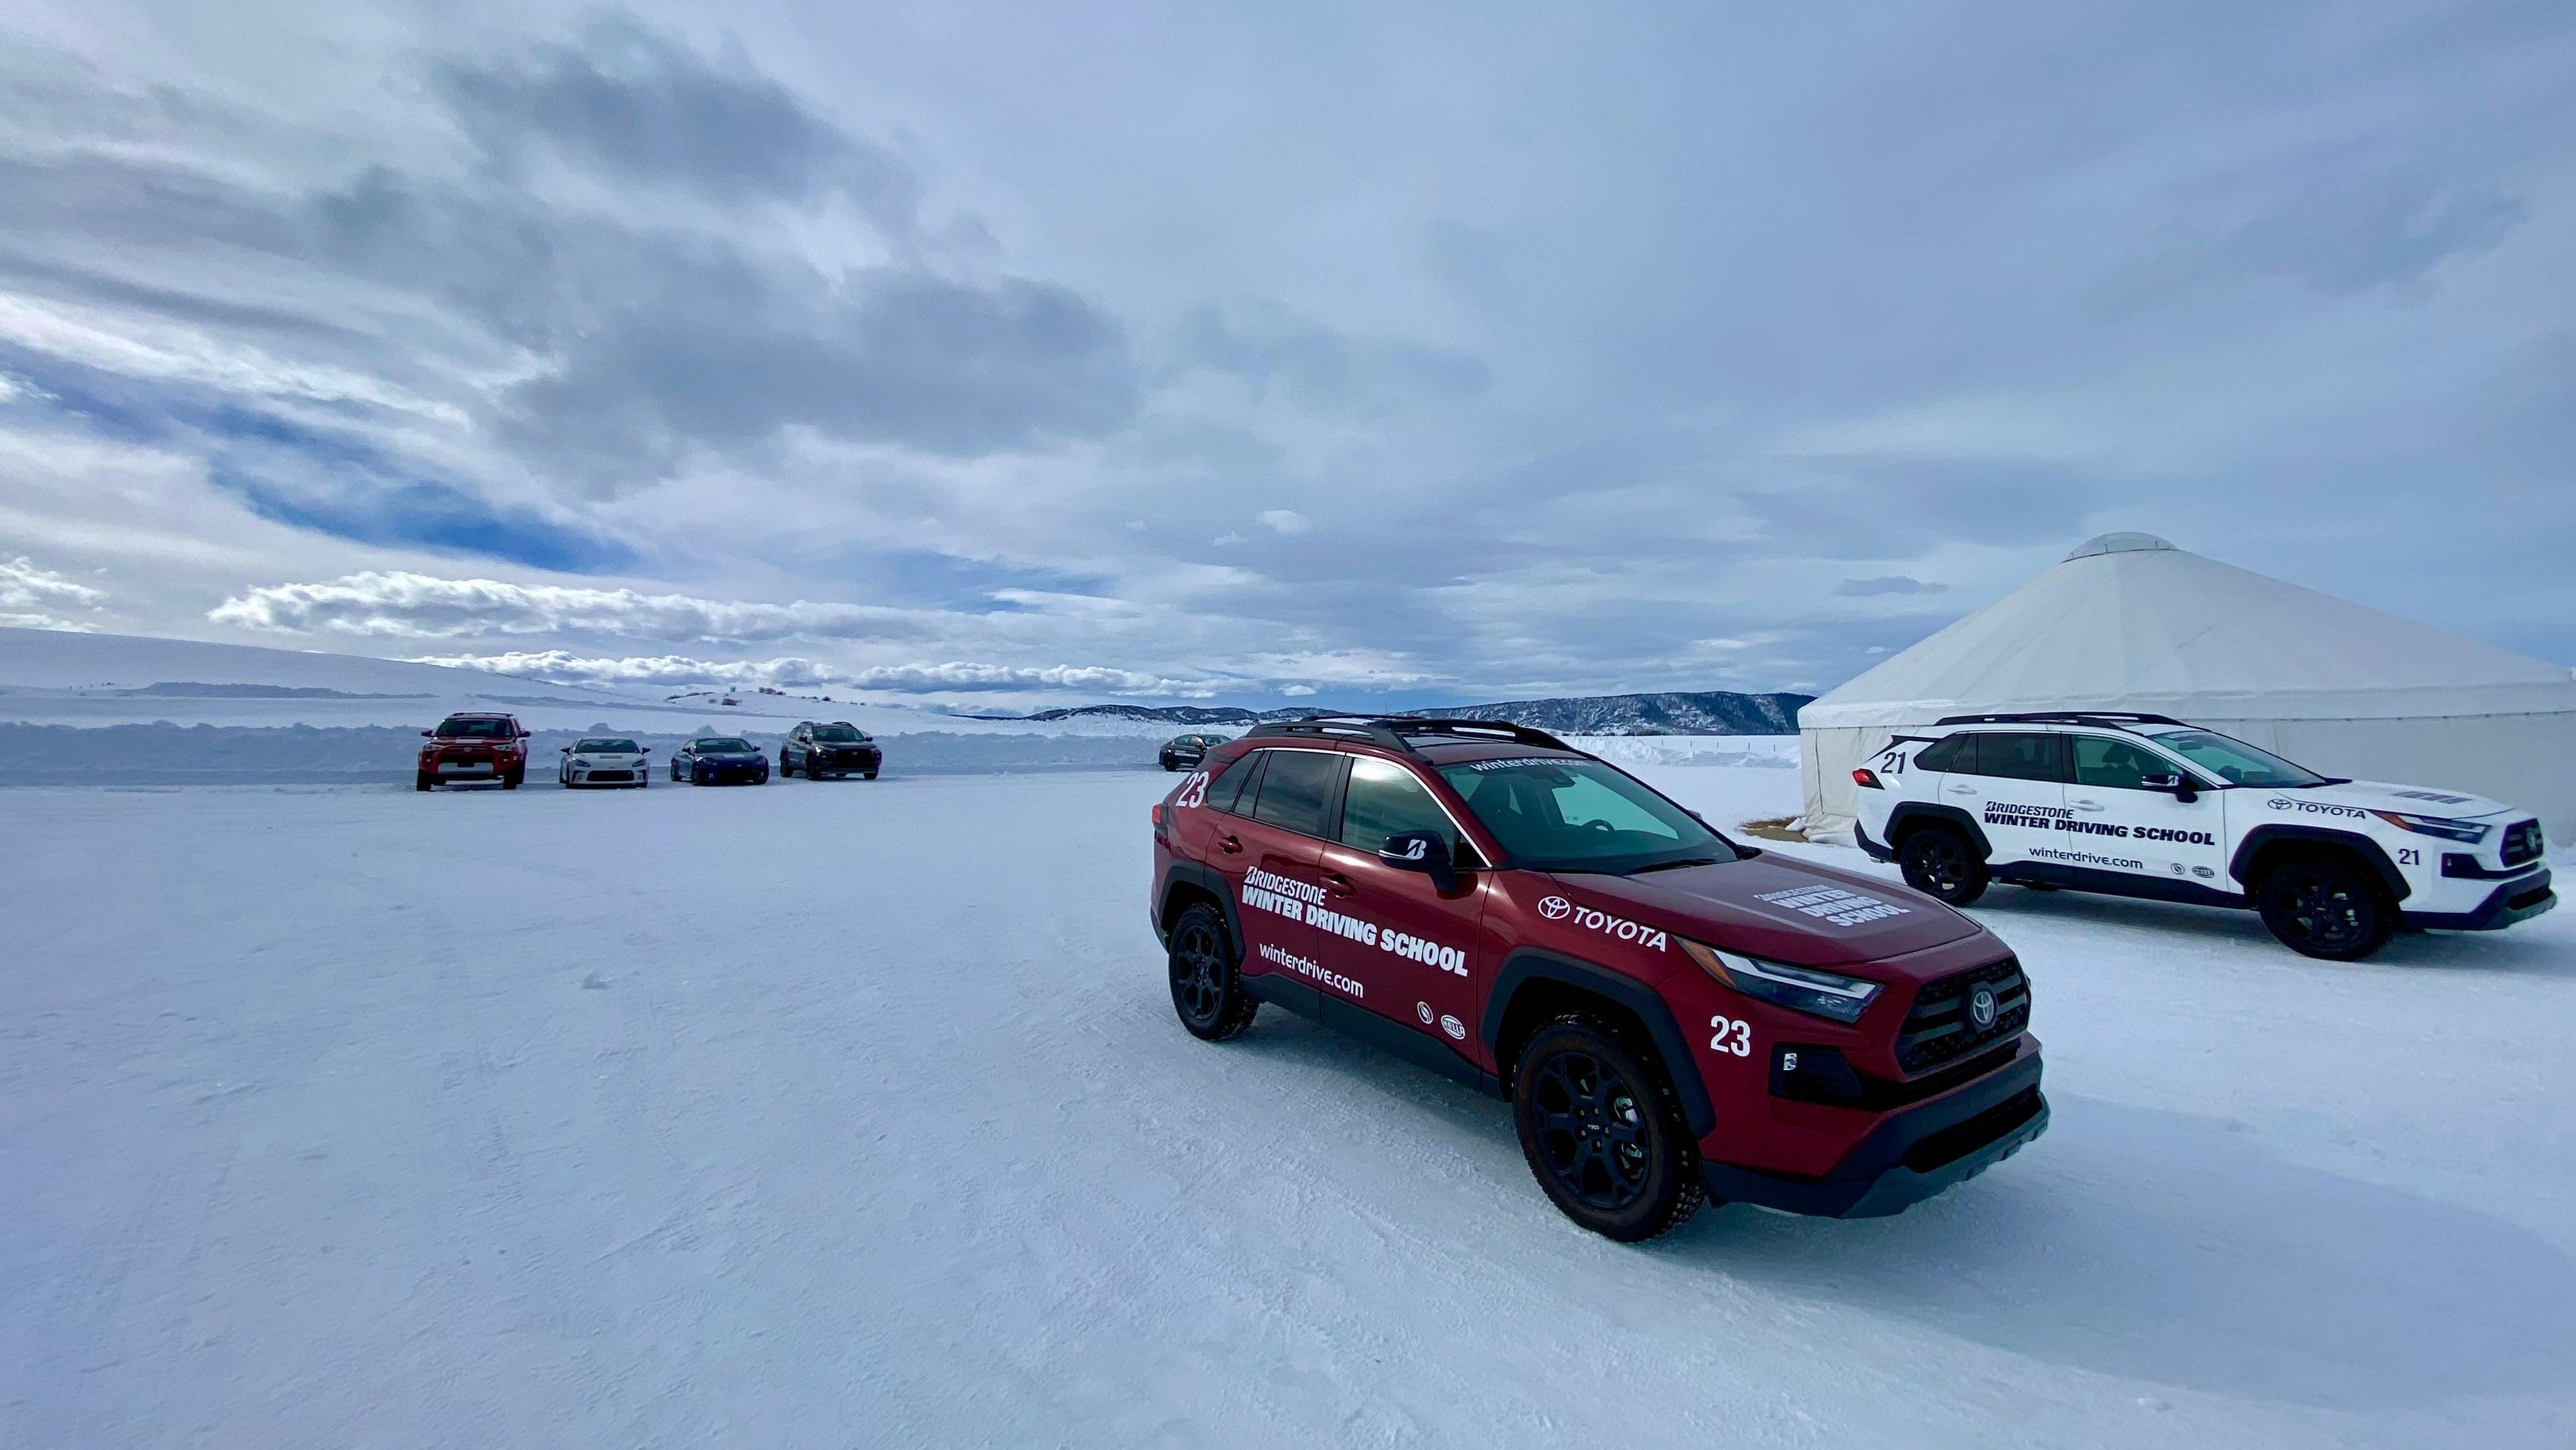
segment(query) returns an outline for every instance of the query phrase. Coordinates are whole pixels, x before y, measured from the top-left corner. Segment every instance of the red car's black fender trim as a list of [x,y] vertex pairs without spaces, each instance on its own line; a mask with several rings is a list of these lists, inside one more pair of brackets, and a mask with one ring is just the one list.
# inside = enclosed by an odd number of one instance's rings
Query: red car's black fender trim
[[2037,1039],[2024,1038],[2027,1048],[2012,1064],[1938,1099],[1891,1115],[1850,1151],[1827,1175],[1811,1178],[1713,1161],[1702,1162],[1702,1179],[1712,1198],[1825,1217],[1873,1217],[1890,1215],[1978,1174],[2045,1133],[2051,1113],[2040,1088],[2042,1061]]
[[2374,871],[2389,891],[2392,900],[2403,902],[2411,893],[2411,888],[2378,843],[2366,837],[2326,828],[2286,823],[2261,825],[2248,833],[2231,858],[2227,872],[2232,879],[2251,886],[2247,871],[2259,853],[2268,845],[2284,841],[2313,842],[2349,850],[2363,859]]
[[1526,947],[1508,954],[1496,975],[1481,1025],[1482,1040],[1500,1063],[1501,1038],[1513,998],[1533,981],[1555,982],[1603,997],[1627,1010],[1648,1032],[1664,1065],[1694,1139],[1704,1138],[1715,1129],[1716,1119],[1690,1047],[1664,1000],[1654,989],[1634,979],[1570,958]]
[[1245,956],[1245,940],[1228,883],[1212,868],[1182,859],[1170,865],[1154,898],[1154,927],[1158,941],[1168,946],[1172,891],[1185,884],[1202,890],[1216,901],[1224,918],[1235,960],[1232,964],[1239,969]]
[[1905,824],[1913,820],[1935,821],[1958,828],[1963,831],[1981,859],[1991,859],[1993,850],[1991,842],[1973,816],[1957,807],[1921,802],[1902,802],[1891,811],[1887,827],[1890,854],[1906,833]]

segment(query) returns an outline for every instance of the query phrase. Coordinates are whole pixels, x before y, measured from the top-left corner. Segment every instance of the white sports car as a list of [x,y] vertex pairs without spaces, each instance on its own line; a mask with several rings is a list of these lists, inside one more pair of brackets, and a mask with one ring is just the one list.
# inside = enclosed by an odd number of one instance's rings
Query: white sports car
[[626,737],[585,737],[562,749],[563,759],[559,769],[559,784],[565,787],[647,787],[649,780],[645,758],[650,749]]

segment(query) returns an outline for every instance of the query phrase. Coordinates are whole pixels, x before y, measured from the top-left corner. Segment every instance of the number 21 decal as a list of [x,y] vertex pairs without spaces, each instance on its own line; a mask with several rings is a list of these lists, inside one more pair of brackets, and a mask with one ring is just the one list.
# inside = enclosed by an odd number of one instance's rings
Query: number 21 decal
[[1711,1052],[1746,1057],[1751,1055],[1751,1024],[1746,1020],[1717,1016],[1709,1020],[1714,1032],[1710,1045]]
[[2397,855],[2399,865],[2422,865],[2422,858],[2420,850],[2416,848],[2399,848]]

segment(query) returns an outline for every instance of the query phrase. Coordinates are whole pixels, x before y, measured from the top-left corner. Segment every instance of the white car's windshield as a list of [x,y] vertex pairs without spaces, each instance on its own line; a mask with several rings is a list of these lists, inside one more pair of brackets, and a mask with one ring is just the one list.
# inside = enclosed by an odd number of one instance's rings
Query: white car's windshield
[[574,748],[574,754],[633,754],[639,752],[634,740],[622,738],[586,738],[579,741]]
[[2325,778],[2241,741],[2205,730],[2181,729],[2152,734],[2156,743],[2233,785],[2284,788],[2304,788],[2328,783]]

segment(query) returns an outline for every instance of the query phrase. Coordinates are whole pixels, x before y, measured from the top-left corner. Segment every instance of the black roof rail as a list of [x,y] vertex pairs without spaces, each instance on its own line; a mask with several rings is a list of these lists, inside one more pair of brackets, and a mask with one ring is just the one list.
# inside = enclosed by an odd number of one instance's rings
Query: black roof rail
[[1513,742],[1583,754],[1552,734],[1508,721],[1431,717],[1391,717],[1387,722],[1401,734],[1411,728],[1416,733],[1467,736],[1471,737],[1498,735]]
[[2040,723],[2095,724],[2116,727],[2132,724],[2155,724],[2188,727],[2188,723],[2159,714],[2132,712],[2080,710],[1974,714],[1945,717],[1935,722],[1937,726],[1991,723]]
[[1246,732],[1242,739],[1279,738],[1328,738],[1359,739],[1407,754],[1419,753],[1379,717],[1347,716],[1317,716],[1299,720],[1258,724]]
[[1420,755],[1409,736],[1442,735],[1493,739],[1582,754],[1552,734],[1505,721],[1399,716],[1318,716],[1296,721],[1273,722],[1254,726],[1243,738],[1334,738],[1359,739],[1410,755]]

